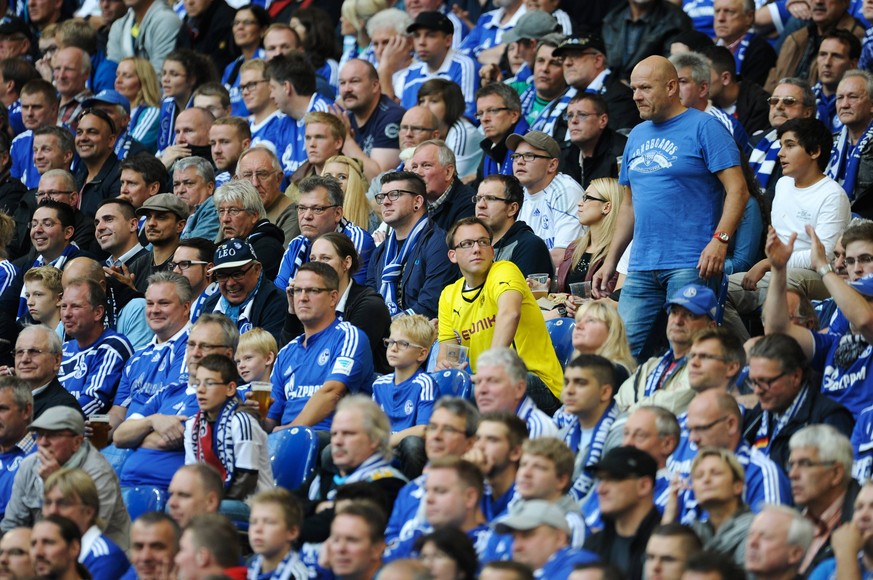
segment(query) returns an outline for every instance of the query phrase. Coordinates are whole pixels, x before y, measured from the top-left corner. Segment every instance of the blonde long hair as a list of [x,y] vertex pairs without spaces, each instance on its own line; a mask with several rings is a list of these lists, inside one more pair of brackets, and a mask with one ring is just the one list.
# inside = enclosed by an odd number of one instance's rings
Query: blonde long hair
[[343,209],[344,216],[354,224],[369,232],[370,208],[366,195],[368,184],[363,174],[362,163],[358,160],[342,155],[336,155],[325,161],[324,167],[331,163],[340,163],[349,167],[349,176],[345,186]]
[[138,105],[143,104],[150,107],[159,107],[161,102],[161,92],[155,71],[152,65],[148,60],[138,57],[126,57],[120,62],[129,61],[133,62],[135,70],[141,86],[140,91],[137,97],[138,103],[131,103],[132,108]]
[[589,187],[593,187],[610,205],[610,212],[603,217],[599,223],[591,226],[579,239],[571,259],[571,270],[575,268],[585,252],[591,254],[590,264],[593,264],[606,257],[614,234],[621,204],[623,200],[623,189],[615,178],[598,178],[591,181]]
[[580,305],[577,310],[575,319],[578,323],[583,317],[589,316],[606,324],[608,331],[608,335],[605,341],[597,350],[596,354],[604,357],[614,363],[619,363],[626,367],[631,374],[636,368],[637,364],[631,353],[624,324],[615,307],[603,301],[592,301]]

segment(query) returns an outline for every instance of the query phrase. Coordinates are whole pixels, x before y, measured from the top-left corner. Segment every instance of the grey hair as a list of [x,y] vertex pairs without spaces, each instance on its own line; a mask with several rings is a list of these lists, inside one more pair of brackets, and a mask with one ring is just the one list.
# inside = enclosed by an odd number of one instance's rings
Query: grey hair
[[819,461],[824,462],[841,464],[844,469],[844,478],[843,483],[847,484],[852,475],[853,459],[853,449],[850,440],[831,425],[823,424],[812,424],[801,429],[792,435],[789,441],[789,449],[793,451],[802,448],[815,448],[818,452]]
[[669,59],[678,72],[680,68],[689,68],[691,72],[691,78],[695,84],[700,85],[705,83],[708,85],[711,81],[711,61],[703,55],[693,52],[686,52],[671,56]]
[[274,151],[265,145],[256,145],[244,150],[240,155],[237,162],[236,175],[240,177],[240,167],[244,158],[249,154],[253,152],[262,152],[269,157],[274,170],[275,171],[281,171],[282,169],[281,163]]
[[216,208],[225,203],[237,203],[242,206],[245,211],[252,214],[257,215],[259,219],[266,219],[266,212],[263,203],[257,191],[252,184],[244,180],[231,180],[219,187],[215,192],[213,196]]
[[515,350],[505,347],[495,347],[482,352],[477,359],[477,367],[488,366],[496,366],[503,367],[511,379],[515,381],[527,381],[528,370],[524,362]]
[[332,177],[313,175],[302,179],[298,185],[298,191],[300,195],[311,193],[317,188],[322,188],[327,191],[330,204],[339,207],[343,207],[344,201],[344,193],[338,181]]
[[438,161],[442,167],[450,166],[456,167],[456,157],[453,151],[449,148],[444,140],[438,139],[432,139],[424,141],[415,147],[415,153],[417,151],[425,146],[435,146],[438,151]]
[[174,166],[174,174],[178,172],[184,171],[190,168],[194,168],[197,174],[207,183],[215,183],[215,172],[211,163],[199,156],[190,156],[177,161]]
[[55,177],[63,179],[66,184],[65,187],[69,190],[73,190],[78,191],[79,188],[76,187],[76,181],[72,173],[64,169],[50,169],[44,173],[40,179],[47,177],[51,178]]
[[809,84],[806,80],[795,77],[786,77],[779,80],[777,84],[786,84],[798,87],[802,92],[802,103],[804,107],[809,107],[811,108],[816,106],[816,99],[814,93],[813,93]]
[[450,413],[465,420],[465,434],[468,438],[474,436],[478,428],[479,420],[479,410],[470,402],[462,397],[444,396],[436,401],[433,410],[444,409]]
[[506,108],[512,111],[521,112],[521,102],[519,94],[514,88],[504,83],[491,83],[480,88],[477,92],[475,97],[477,101],[484,96],[495,95],[501,98]]
[[845,72],[842,78],[843,81],[847,78],[854,77],[862,78],[865,82],[867,95],[868,98],[873,99],[873,75],[869,71],[858,69],[852,69]]
[[32,325],[25,326],[19,334],[19,339],[25,335],[35,332],[42,332],[47,338],[48,346],[51,354],[62,354],[62,345],[60,339],[54,330],[42,324],[34,324]]
[[775,512],[790,518],[791,519],[786,540],[786,544],[790,546],[797,546],[801,547],[804,553],[809,549],[815,534],[815,529],[813,523],[806,518],[797,510],[787,506],[776,504],[765,504],[759,513],[767,511]]
[[160,284],[164,283],[176,285],[176,293],[180,299],[180,303],[191,302],[193,292],[189,280],[180,274],[172,271],[162,271],[150,275],[147,280],[147,285]]
[[336,413],[353,410],[360,413],[363,421],[365,431],[372,442],[378,443],[378,451],[385,459],[389,459],[393,456],[390,444],[391,426],[390,421],[385,413],[371,397],[359,394],[344,397],[337,405]]
[[33,406],[33,396],[30,386],[23,380],[14,376],[4,376],[0,378],[0,391],[8,390],[11,392],[13,400],[19,410],[24,410],[28,405]]
[[400,36],[408,36],[407,29],[413,22],[412,18],[406,13],[396,8],[387,8],[376,13],[367,21],[366,25],[367,35],[372,38],[376,31],[387,28],[393,28]]
[[660,437],[673,436],[678,439],[681,433],[681,429],[675,414],[663,407],[655,405],[648,405],[637,408],[640,410],[645,410],[654,414],[656,419],[656,428],[657,432]]
[[223,314],[217,313],[208,313],[200,316],[194,324],[192,328],[209,323],[218,325],[220,328],[220,334],[221,342],[227,347],[231,348],[235,353],[237,349],[239,340],[239,331],[237,325],[232,322],[228,317]]

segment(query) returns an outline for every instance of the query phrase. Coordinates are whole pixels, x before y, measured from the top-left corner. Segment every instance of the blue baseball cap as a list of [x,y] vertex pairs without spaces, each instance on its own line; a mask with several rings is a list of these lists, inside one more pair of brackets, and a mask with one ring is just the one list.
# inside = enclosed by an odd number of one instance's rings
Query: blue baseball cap
[[122,106],[129,115],[130,111],[130,104],[128,99],[116,91],[114,90],[109,89],[98,92],[99,93],[83,101],[83,107],[87,108],[97,104],[109,104]]
[[680,305],[696,315],[706,315],[714,320],[717,312],[718,302],[715,293],[708,287],[698,284],[689,284],[679,289],[672,297],[670,297],[665,305],[665,309],[669,312],[672,305]]
[[869,275],[852,282],[848,282],[849,286],[850,286],[865,297],[873,297],[873,275]]

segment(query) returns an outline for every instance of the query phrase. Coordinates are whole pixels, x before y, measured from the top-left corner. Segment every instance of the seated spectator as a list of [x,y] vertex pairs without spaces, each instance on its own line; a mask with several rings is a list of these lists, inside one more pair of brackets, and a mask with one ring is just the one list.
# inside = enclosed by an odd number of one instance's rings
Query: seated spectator
[[138,222],[135,211],[135,207],[128,201],[119,197],[105,200],[98,206],[94,221],[96,241],[101,250],[109,255],[105,262],[106,266],[123,271],[123,266],[130,264],[148,252],[140,242],[138,236]]
[[237,371],[232,359],[224,355],[214,354],[206,357],[198,363],[197,370],[191,382],[197,394],[199,412],[186,421],[185,438],[185,464],[198,462],[207,463],[224,475],[225,499],[243,501],[256,492],[266,490],[274,486],[266,442],[266,435],[254,418],[241,407],[237,395]]
[[[151,511],[140,516],[131,524],[130,545],[129,553],[131,566],[123,580],[158,580],[165,571],[173,568],[173,560],[179,548],[179,541],[182,531],[172,518],[163,512]],[[0,541],[0,549],[2,549],[2,541]]]
[[219,241],[237,238],[247,241],[251,244],[263,265],[266,279],[272,281],[277,276],[284,249],[285,236],[282,230],[267,219],[265,208],[257,190],[251,183],[243,180],[233,180],[218,188],[213,196],[220,222]]
[[[212,114],[213,120],[223,117],[232,115],[230,94],[228,89],[218,82],[206,82],[197,87],[192,95],[190,108],[199,108],[208,111]],[[179,134],[177,131],[177,143]]]
[[476,217],[484,222],[493,232],[493,247],[495,254],[495,261],[510,261],[517,265],[524,276],[540,273],[547,273],[550,279],[554,279],[554,266],[548,248],[543,240],[523,221],[519,220],[519,214],[524,202],[523,187],[514,175],[492,174],[481,181],[477,195],[473,197]]
[[[478,559],[473,542],[466,535],[457,533],[457,529],[449,527],[438,527],[432,532],[421,537],[416,542],[414,548],[419,560],[429,571],[434,578],[442,574],[461,580],[472,580],[477,577]],[[2,549],[2,540],[0,540],[0,549]]]
[[303,325],[304,333],[283,347],[278,356],[271,378],[273,385],[272,395],[274,402],[270,408],[266,422],[267,431],[304,425],[323,431],[329,431],[337,401],[347,393],[371,393],[373,374],[373,360],[364,331],[336,318],[336,305],[339,299],[337,273],[330,265],[318,262],[310,262],[300,266],[293,288],[293,303],[295,314]]
[[209,133],[210,150],[216,173],[216,188],[229,181],[236,172],[237,165],[241,154],[251,146],[251,129],[248,121],[244,118],[230,116],[218,117],[210,128]]
[[262,491],[250,499],[251,509],[248,532],[255,556],[249,563],[249,573],[257,578],[263,575],[280,572],[286,578],[297,580],[304,580],[310,577],[309,571],[300,559],[294,544],[298,536],[303,519],[303,511],[297,499],[285,489],[277,488],[272,490]]
[[239,71],[244,62],[257,58],[264,58],[265,54],[260,45],[265,31],[270,24],[271,19],[269,14],[259,6],[248,6],[237,9],[233,22],[232,33],[234,45],[240,55],[226,66],[223,72],[221,81],[230,94],[231,111],[234,116],[246,118],[249,113],[244,104],[241,96]]
[[0,528],[5,532],[15,527],[34,524],[42,509],[45,479],[50,475],[44,466],[49,465],[52,473],[61,468],[80,468],[90,475],[97,489],[99,500],[98,516],[105,522],[104,534],[124,550],[128,545],[130,520],[124,504],[116,473],[100,452],[84,439],[84,419],[79,411],[66,407],[52,407],[46,411],[28,427],[37,433],[38,451],[22,460],[14,482],[11,496]]
[[81,562],[90,573],[93,580],[116,580],[125,574],[131,566],[122,549],[103,533],[97,523],[98,514],[100,510],[100,498],[96,487],[90,475],[81,469],[71,468],[63,468],[54,472],[46,479],[44,487],[43,516],[57,515],[68,518],[76,524],[83,538],[83,546],[79,558]]
[[[528,391],[536,404],[550,415],[561,405],[557,398],[561,385],[561,368],[553,349],[543,349],[542,345],[550,343],[542,315],[527,284],[517,266],[507,261],[495,262],[491,232],[481,219],[465,218],[454,224],[446,236],[449,260],[460,267],[462,278],[442,291],[439,307],[439,337],[441,344],[438,360],[438,368],[447,368],[455,365],[446,359],[447,347],[454,342],[468,347],[469,369],[478,374],[478,356],[488,349],[513,347],[526,362]],[[460,364],[459,368],[466,368],[467,364]]]
[[290,182],[295,185],[305,178],[314,175],[322,175],[326,162],[330,158],[341,154],[346,136],[346,128],[341,119],[334,114],[316,111],[308,113],[304,119],[305,124],[305,140],[307,159],[290,177]]
[[237,388],[237,393],[243,396],[253,382],[269,381],[278,350],[278,346],[274,337],[266,331],[260,328],[254,328],[241,336],[234,357],[239,377],[241,381]]
[[445,142],[438,140],[428,140],[417,145],[412,156],[407,163],[408,169],[422,178],[426,186],[426,200],[430,219],[445,231],[449,230],[454,223],[463,218],[473,216],[475,207],[472,198],[475,192],[471,187],[461,182],[458,176],[455,157]]
[[870,516],[871,500],[873,496],[873,487],[867,479],[859,491],[854,502],[854,508],[851,520],[837,527],[832,533],[830,544],[834,554],[831,558],[825,559],[812,570],[808,577],[814,580],[823,580],[827,578],[856,577],[870,573],[869,551],[863,547],[870,536]]
[[[141,208],[145,201],[168,187],[169,177],[166,169],[161,162],[152,155],[141,154],[129,157],[122,163],[121,170],[119,198],[128,200],[136,209]],[[144,235],[144,218],[140,218],[140,242],[144,245],[148,243]]]
[[119,192],[120,162],[114,150],[118,129],[109,114],[101,109],[92,107],[83,111],[77,118],[76,135],[76,151],[81,162],[76,172],[76,184],[81,200],[79,206],[82,212],[89,216],[94,216],[99,203],[106,199],[117,196]]
[[[437,334],[431,323],[421,315],[412,315],[395,319],[392,323],[390,337],[385,339],[388,361],[394,372],[377,378],[373,385],[373,399],[389,417],[392,432],[390,442],[392,448],[400,447],[415,456],[409,458],[419,465],[419,472],[424,463],[424,452],[423,437],[433,409],[437,388],[432,378],[424,372],[422,365],[426,360]],[[413,438],[409,442],[403,443],[409,437]]]
[[85,100],[94,95],[87,85],[91,71],[91,63],[87,53],[81,48],[70,46],[63,48],[59,45],[58,50],[52,58],[52,71],[60,102],[58,111],[57,124],[76,132],[79,117],[83,110],[83,104]]
[[613,399],[616,384],[614,367],[610,361],[600,356],[583,354],[574,358],[565,369],[562,396],[563,405],[556,413],[554,418],[559,430],[561,439],[576,456],[572,473],[569,494],[577,501],[582,501],[593,489],[594,481],[585,468],[597,462],[604,453],[621,444],[621,432],[612,428],[619,414]]
[[[832,252],[837,239],[848,224],[850,217],[849,201],[842,187],[823,173],[828,164],[824,154],[834,139],[819,120],[788,120],[778,128],[778,134],[782,145],[779,152],[784,177],[779,180],[771,212],[772,227],[781,240],[788,241],[793,232],[801,232],[794,251],[788,261],[790,286],[800,290],[811,299],[828,298],[828,291],[818,275],[812,270],[811,251],[811,237],[804,232],[806,227],[812,228],[823,242],[828,253]],[[769,286],[772,274],[768,275],[771,266],[770,259],[766,258],[754,265],[749,272],[731,274],[725,313],[726,325],[744,341],[750,336],[737,315],[747,315],[755,311],[764,303],[765,289]]]
[[712,3],[713,17],[712,27],[717,44],[726,48],[736,59],[735,75],[742,78],[745,82],[763,85],[771,68],[776,64],[777,56],[767,39],[754,32],[756,4],[742,0],[716,0]]
[[[4,415],[4,428],[0,434],[0,459],[7,468],[0,474],[0,511],[5,510],[6,503],[10,500],[15,475],[22,459],[36,451],[36,439],[28,430],[28,424],[31,420],[33,409],[33,396],[28,385],[22,379],[11,376],[0,377],[0,407],[5,408]],[[4,549],[0,543],[0,553]],[[0,558],[0,567],[2,567],[2,558]]]
[[515,483],[523,443],[528,437],[526,424],[516,415],[508,411],[484,412],[480,419],[474,446],[464,455],[465,459],[477,465],[484,476],[487,484],[481,503],[485,521],[492,521],[508,512],[511,505],[518,499]]
[[218,514],[202,514],[194,517],[186,527],[181,537],[179,551],[174,560],[179,576],[196,580],[204,580],[212,575],[236,577],[245,576],[245,569],[241,564],[241,550],[238,532],[234,526],[225,516]]
[[[81,250],[97,255],[101,255],[101,249],[95,239],[95,215],[87,215],[79,209],[81,198],[75,178],[66,168],[55,169],[51,168],[42,173],[37,191],[33,193],[36,204],[48,199],[69,205],[73,209],[75,231],[72,240]],[[36,256],[29,240],[27,245],[30,250],[28,254],[29,259]],[[30,196],[32,192],[28,192],[25,196]],[[35,211],[36,205],[31,208]]]
[[[585,227],[585,232],[566,246],[558,263],[556,287],[559,292],[569,292],[569,285],[576,282],[591,281],[607,255],[614,235],[624,192],[616,178],[600,178],[592,181],[577,204],[578,223]],[[615,290],[618,280],[617,271],[608,282],[607,288],[610,293]]]
[[481,163],[477,171],[476,181],[480,181],[489,175],[497,173],[508,175],[513,173],[513,164],[510,158],[511,153],[506,143],[507,137],[512,134],[525,134],[528,130],[528,124],[522,113],[519,95],[512,87],[503,83],[492,83],[479,89],[476,94],[476,118],[480,123],[480,129],[485,138],[480,141],[480,147],[484,153]]
[[467,183],[475,179],[477,166],[481,163],[483,152],[479,145],[481,138],[473,124],[464,115],[466,105],[461,87],[448,79],[436,77],[426,81],[419,87],[417,95],[418,105],[427,108],[436,116],[438,136],[429,138],[438,138],[446,142],[447,146],[455,153],[457,174],[462,182]]
[[278,343],[285,344],[281,339],[281,329],[285,299],[281,292],[266,279],[263,262],[255,252],[251,244],[243,239],[230,238],[217,247],[213,261],[213,266],[208,272],[217,281],[219,291],[206,299],[203,305],[203,312],[221,313],[230,318],[242,334],[256,327],[265,329],[272,334]]
[[866,217],[873,215],[873,207],[869,198],[873,177],[870,173],[870,149],[871,133],[870,124],[873,119],[873,110],[863,105],[873,99],[871,88],[873,77],[868,71],[850,70],[842,78],[836,90],[837,112],[842,126],[838,131],[826,170],[826,174],[838,182],[848,195],[852,206],[852,211]]
[[576,324],[574,328],[572,338],[574,353],[594,355],[600,355],[611,361],[615,369],[616,375],[614,385],[621,386],[636,368],[636,362],[630,353],[630,349],[623,323],[615,307],[608,303],[597,301],[584,303],[578,307],[575,317]]
[[34,524],[31,535],[30,558],[33,563],[33,568],[38,576],[64,578],[87,578],[91,575],[78,560],[81,554],[82,542],[81,534],[74,522],[62,516],[52,515]]
[[824,34],[821,40],[816,59],[818,67],[819,81],[813,85],[813,91],[816,97],[817,118],[824,122],[831,133],[839,132],[843,124],[839,119],[836,104],[838,86],[847,71],[857,68],[858,58],[861,52],[861,42],[848,31],[840,29],[832,29]]
[[338,510],[332,522],[330,535],[325,544],[327,568],[338,578],[352,578],[373,579],[382,564],[382,554],[385,549],[385,540],[384,533],[386,517],[379,507],[370,501],[361,500],[351,502]]
[[658,578],[679,580],[682,576],[688,559],[692,557],[702,549],[701,540],[691,528],[679,524],[671,523],[658,526],[649,538],[645,551],[645,561],[644,570],[645,578],[650,579]]
[[189,157],[178,160],[173,166],[173,193],[183,201],[188,206],[189,216],[179,238],[199,237],[209,239],[215,239],[219,229],[218,218],[214,204],[213,195],[216,185],[215,173],[211,164],[206,160],[200,157]]
[[[808,425],[821,423],[833,426],[846,437],[850,436],[854,422],[851,412],[819,391],[818,386],[811,383],[807,358],[803,349],[792,335],[773,333],[766,336],[756,343],[749,351],[749,381],[759,402],[754,408],[746,411],[743,423],[743,435],[748,443],[764,452],[778,465],[786,465],[789,458],[789,441],[792,435]],[[771,285],[767,303],[768,307],[779,302]],[[768,319],[774,316],[768,312]]]
[[609,115],[608,106],[603,96],[596,93],[579,92],[570,99],[564,115],[567,123],[567,143],[562,143],[562,155],[559,170],[573,178],[587,190],[594,179],[603,178],[618,178],[618,160],[622,155],[628,138],[609,127]]
[[76,398],[60,384],[57,377],[62,359],[62,344],[55,330],[43,325],[31,325],[24,328],[18,336],[15,344],[14,355],[14,375],[27,383],[33,395],[33,420],[37,419],[49,408],[63,406],[72,408],[81,414],[81,408]]
[[[146,291],[148,277],[155,273],[169,270],[169,265],[176,249],[190,213],[187,203],[173,193],[160,193],[145,200],[143,204],[137,211],[137,215],[145,218],[145,235],[148,242],[152,247],[151,251],[132,262],[129,268],[133,278],[132,282],[141,293]],[[124,276],[110,272],[117,280],[124,281]]]
[[29,316],[34,322],[55,330],[61,340],[64,338],[64,329],[61,319],[60,301],[63,289],[61,282],[61,271],[51,266],[42,266],[29,269],[24,275],[24,294]]
[[218,471],[213,467],[205,463],[195,463],[181,466],[172,477],[169,487],[169,498],[167,502],[166,511],[175,523],[182,529],[187,528],[193,518],[199,514],[208,513],[217,513],[224,494],[224,484]]
[[501,40],[503,34],[513,29],[519,20],[526,12],[527,8],[523,0],[512,0],[504,3],[498,8],[481,14],[475,25],[464,39],[461,46],[461,51],[475,57],[482,64],[497,64],[507,47]]
[[[377,228],[380,221],[368,198],[368,185],[364,176],[361,161],[342,155],[338,155],[327,159],[321,174],[325,177],[332,177],[338,181],[344,194],[343,211],[344,218],[361,229],[371,232]],[[374,179],[374,186],[379,184]],[[377,205],[372,201],[373,206]]]
[[126,57],[118,62],[114,87],[117,92],[129,100],[130,112],[130,122],[128,126],[129,135],[136,141],[140,143],[149,151],[156,150],[159,127],[158,125],[160,109],[160,87],[155,74],[155,70],[147,60],[139,57]]
[[40,174],[34,164],[34,153],[33,148],[34,136],[33,132],[42,127],[53,126],[57,124],[58,111],[58,92],[50,82],[38,78],[27,83],[22,87],[20,96],[22,116],[22,121],[26,130],[14,138],[9,151],[12,161],[12,165],[10,169],[11,176],[20,180],[28,188],[34,188],[38,186]]
[[10,578],[32,578],[36,573],[30,558],[31,528],[27,527],[20,527],[8,531],[0,539],[0,573]]
[[751,136],[757,133],[770,131],[769,117],[770,107],[767,101],[768,95],[758,84],[740,79],[736,71],[737,67],[735,58],[729,49],[723,46],[713,46],[701,51],[711,62],[713,76],[711,80],[709,93],[712,104],[729,114],[734,115],[744,128],[747,134]]
[[679,289],[668,301],[667,339],[670,345],[667,353],[660,357],[654,357],[643,363],[619,389],[616,400],[620,408],[626,410],[649,404],[660,405],[676,413],[684,411],[694,394],[688,386],[687,354],[692,344],[694,334],[706,328],[714,326],[717,306],[716,296],[711,289],[695,284],[689,284]]
[[511,560],[493,561],[484,564],[479,579],[482,580],[534,580],[534,575],[532,570],[527,565]]
[[62,360],[58,378],[61,383],[77,400],[86,416],[108,412],[114,399],[124,365],[133,353],[133,348],[126,337],[106,327],[103,322],[106,310],[106,293],[99,284],[89,279],[77,279],[66,284],[61,300],[61,310],[65,333],[71,339],[63,344]]
[[107,113],[114,124],[117,134],[112,150],[121,162],[130,155],[150,151],[132,137],[129,131],[129,126],[131,121],[129,101],[121,94],[111,88],[101,91],[84,102],[85,108],[94,107]]
[[799,569],[814,537],[815,527],[813,523],[792,508],[781,506],[768,506],[755,517],[749,529],[746,542],[745,570],[756,578],[797,577]]
[[208,272],[214,266],[213,262],[216,246],[214,242],[201,238],[181,239],[173,256],[171,272],[178,273],[190,282],[192,301],[190,309],[190,320],[195,323],[202,313],[203,305],[206,300],[218,291],[218,283],[212,280]]
[[159,157],[168,172],[172,172],[176,161],[191,156],[199,156],[211,162],[211,148],[209,142],[209,131],[215,119],[215,114],[208,109],[201,107],[192,106],[181,111],[172,126],[174,133],[174,142],[161,152]]
[[589,551],[570,547],[571,529],[566,520],[563,510],[554,504],[544,500],[531,500],[512,510],[509,514],[498,519],[493,524],[497,532],[512,534],[512,557],[514,561],[527,565],[541,577],[551,577],[560,578],[567,577],[576,564],[591,562],[597,560],[598,556]]
[[283,177],[279,160],[275,153],[265,146],[254,146],[242,152],[239,157],[236,167],[236,177],[252,184],[256,189],[265,209],[267,219],[284,233],[284,244],[288,244],[293,238],[300,234],[299,217],[299,208],[295,207],[290,198],[282,194],[281,186]]

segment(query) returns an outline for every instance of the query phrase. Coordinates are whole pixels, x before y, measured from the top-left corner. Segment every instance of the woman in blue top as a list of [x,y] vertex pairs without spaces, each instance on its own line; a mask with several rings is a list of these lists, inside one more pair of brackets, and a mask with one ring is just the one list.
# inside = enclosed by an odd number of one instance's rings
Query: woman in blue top
[[153,67],[147,59],[136,57],[129,57],[121,60],[116,70],[115,90],[128,99],[130,106],[130,122],[128,126],[128,130],[132,138],[142,144],[148,151],[154,151],[157,144],[159,125],[160,101],[161,96],[160,89]]
[[290,20],[290,26],[297,32],[306,54],[310,58],[317,75],[326,81],[333,90],[334,95],[325,95],[334,98],[338,89],[339,59],[341,54],[338,48],[334,21],[326,11],[316,7],[307,7],[298,10]]
[[263,37],[270,24],[269,13],[262,7],[255,5],[247,5],[238,9],[233,20],[232,33],[235,46],[239,49],[241,55],[233,61],[224,69],[221,81],[230,94],[231,111],[234,116],[247,117],[249,113],[242,99],[242,93],[239,85],[240,79],[240,70],[244,62],[254,59],[265,59],[265,54],[261,46]]

